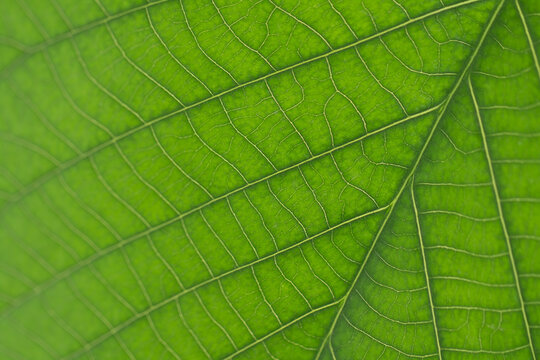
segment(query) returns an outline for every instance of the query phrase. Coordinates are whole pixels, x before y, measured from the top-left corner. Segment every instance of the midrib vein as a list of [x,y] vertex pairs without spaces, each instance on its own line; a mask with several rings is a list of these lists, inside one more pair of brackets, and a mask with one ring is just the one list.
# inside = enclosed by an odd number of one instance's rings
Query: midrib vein
[[442,107],[439,114],[414,164],[395,198],[388,209],[387,214],[380,227],[359,269],[346,294],[326,335],[319,348],[316,358],[318,360],[324,349],[327,342],[332,335],[335,327],[346,305],[350,295],[357,283],[374,249],[377,242],[393,212],[395,206],[400,198],[402,193],[413,176],[433,136],[453,97],[462,83],[464,78],[467,74],[477,55],[483,43],[503,5],[506,0],[501,0],[495,9],[488,22],[482,34],[474,51],[469,58],[464,68]]
[[144,123],[106,141],[90,149],[63,163],[32,181],[16,194],[1,208],[0,213],[5,211],[10,205],[18,202],[31,192],[39,188],[53,178],[103,149],[155,124],[219,98],[240,89],[302,66],[341,52],[405,27],[409,25],[425,19],[445,12],[449,10],[475,3],[481,2],[486,0],[469,0],[463,2],[451,5],[425,14],[400,24],[341,47],[317,56],[270,73],[233,87],[209,97],[169,113],[160,116]]
[[519,0],[515,0],[515,2],[516,8],[521,20],[523,27],[531,52],[536,69],[539,80],[540,80],[540,66],[538,58],[536,52],[535,46],[530,33],[526,19],[519,3]]
[[500,222],[503,232],[508,251],[509,258],[515,282],[516,289],[518,294],[521,310],[531,352],[533,359],[536,360],[536,356],[531,335],[529,322],[525,308],[520,282],[509,234],[507,228],[495,175],[486,135],[481,116],[480,111],[470,77],[468,79],[468,85],[475,111],[475,114],[479,125],[483,146],[491,180],[492,187],[496,202]]
[[411,197],[419,241],[419,246],[420,246],[425,278],[428,296],[432,318],[435,337],[438,355],[440,360],[442,360],[441,347],[435,312],[435,307],[434,305],[431,287],[428,271],[425,250],[418,211],[416,200],[414,192],[414,178],[413,176],[410,187]]
[[127,245],[144,236],[149,235],[157,231],[209,206],[214,203],[225,199],[233,195],[288,171],[294,169],[340,150],[353,145],[372,136],[404,123],[410,121],[437,110],[442,105],[438,105],[418,113],[394,122],[350,141],[341,145],[309,158],[261,178],[197,206],[181,214],[143,231],[135,234],[123,240],[101,250],[56,274],[50,279],[14,300],[11,306],[0,314],[0,318],[5,317],[18,308],[27,301],[37,296],[60,281],[110,253]]

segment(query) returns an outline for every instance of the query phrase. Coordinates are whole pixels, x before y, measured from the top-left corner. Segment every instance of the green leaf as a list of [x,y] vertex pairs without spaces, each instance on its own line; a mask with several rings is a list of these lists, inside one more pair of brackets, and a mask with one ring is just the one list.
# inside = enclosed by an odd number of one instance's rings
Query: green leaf
[[540,5],[537,0],[211,0],[2,0],[0,12],[0,358],[7,359],[533,359],[540,358]]

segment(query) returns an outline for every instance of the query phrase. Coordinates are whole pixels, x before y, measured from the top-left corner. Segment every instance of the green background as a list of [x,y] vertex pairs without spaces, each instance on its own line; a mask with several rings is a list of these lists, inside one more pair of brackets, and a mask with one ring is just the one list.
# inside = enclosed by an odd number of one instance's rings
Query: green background
[[7,359],[466,359],[540,359],[540,63],[540,2],[536,0],[470,0],[466,1],[364,0],[4,0],[0,2],[0,358]]

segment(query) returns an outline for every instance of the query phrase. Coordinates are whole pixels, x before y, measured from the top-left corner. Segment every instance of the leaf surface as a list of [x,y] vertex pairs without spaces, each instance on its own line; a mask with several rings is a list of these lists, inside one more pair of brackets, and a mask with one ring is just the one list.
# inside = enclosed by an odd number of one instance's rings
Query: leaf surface
[[533,0],[414,1],[410,0],[241,0],[127,0],[4,0],[0,5],[0,239],[0,355],[7,359],[536,359],[540,354],[540,124],[540,2]]

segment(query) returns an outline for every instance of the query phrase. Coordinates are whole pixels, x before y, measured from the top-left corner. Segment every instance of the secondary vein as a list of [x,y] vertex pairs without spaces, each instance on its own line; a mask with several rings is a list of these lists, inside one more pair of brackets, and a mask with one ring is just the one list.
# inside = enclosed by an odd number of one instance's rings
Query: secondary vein
[[12,204],[19,202],[30,193],[37,189],[66,170],[74,166],[105,148],[118,142],[123,139],[160,122],[216,99],[220,98],[228,94],[240,89],[278,75],[285,72],[330,56],[390,33],[409,25],[444,12],[474,3],[480,2],[484,0],[469,0],[463,2],[451,5],[425,14],[361,39],[352,43],[298,63],[286,67],[238,85],[186,106],[148,121],[108,140],[90,149],[63,163],[33,180],[10,199],[2,208],[0,212],[2,212]]

